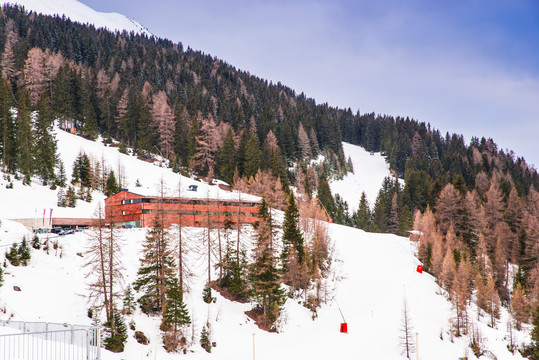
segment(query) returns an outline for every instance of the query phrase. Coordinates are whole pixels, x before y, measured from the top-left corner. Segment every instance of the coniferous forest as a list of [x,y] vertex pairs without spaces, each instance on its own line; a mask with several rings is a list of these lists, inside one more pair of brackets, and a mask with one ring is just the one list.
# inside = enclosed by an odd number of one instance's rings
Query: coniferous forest
[[[92,140],[100,136],[107,142],[144,159],[159,155],[169,160],[174,171],[203,177],[218,178],[236,186],[255,190],[252,184],[258,180],[279,181],[283,192],[280,208],[284,209],[292,185],[302,194],[317,198],[335,221],[367,230],[405,235],[412,227],[420,231],[419,257],[445,288],[459,299],[467,300],[473,288],[490,296],[487,287],[492,286],[501,303],[509,306],[511,295],[518,288],[526,293],[527,306],[521,321],[527,321],[539,302],[539,177],[536,170],[511,151],[499,149],[493,140],[474,136],[468,145],[460,134],[442,134],[429,124],[405,117],[359,113],[322,104],[281,84],[262,79],[207,54],[164,39],[126,32],[116,33],[72,22],[66,18],[37,15],[15,6],[5,5],[0,12],[0,162],[5,174],[22,177],[27,184],[35,177],[51,187],[65,187],[65,164],[59,163],[56,156],[56,143],[51,131],[54,119],[62,127]],[[375,204],[369,204],[363,195],[357,211],[351,214],[345,201],[331,193],[329,181],[354,170],[343,154],[342,140],[385,155],[393,174],[385,180]],[[88,177],[85,188],[115,192],[115,181],[106,189]],[[322,154],[325,160],[315,165],[308,161]],[[74,173],[92,166],[82,161]],[[511,263],[518,267],[517,278],[510,270]]]

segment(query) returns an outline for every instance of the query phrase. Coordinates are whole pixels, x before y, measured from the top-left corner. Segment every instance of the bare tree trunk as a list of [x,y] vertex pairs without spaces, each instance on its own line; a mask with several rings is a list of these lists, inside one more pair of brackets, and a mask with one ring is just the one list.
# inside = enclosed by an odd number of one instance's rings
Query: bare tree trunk
[[103,287],[104,301],[107,321],[111,322],[112,316],[110,309],[110,300],[107,294],[108,289],[107,288],[106,280],[105,263],[105,254],[103,234],[103,225],[102,210],[101,205],[99,205],[98,212],[98,217],[96,225],[97,225],[97,230],[99,238],[100,265],[101,269],[101,276],[103,280]]
[[217,200],[217,229],[218,247],[219,267],[219,283],[222,281],[223,269],[222,253],[221,232],[220,233],[221,225],[221,219],[220,202],[218,198]]
[[183,292],[183,254],[182,231],[182,221],[181,188],[181,177],[178,186],[178,207],[179,221],[178,225],[179,229],[178,246],[178,275],[179,285],[182,292]]

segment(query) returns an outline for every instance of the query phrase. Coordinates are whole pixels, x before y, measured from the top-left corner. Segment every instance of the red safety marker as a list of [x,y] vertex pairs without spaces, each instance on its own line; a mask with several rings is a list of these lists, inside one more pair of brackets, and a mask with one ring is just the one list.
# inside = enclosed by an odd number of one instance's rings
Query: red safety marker
[[340,328],[340,332],[343,333],[347,333],[347,323],[341,323]]
[[416,271],[421,274],[423,271],[423,267],[422,265],[418,265]]

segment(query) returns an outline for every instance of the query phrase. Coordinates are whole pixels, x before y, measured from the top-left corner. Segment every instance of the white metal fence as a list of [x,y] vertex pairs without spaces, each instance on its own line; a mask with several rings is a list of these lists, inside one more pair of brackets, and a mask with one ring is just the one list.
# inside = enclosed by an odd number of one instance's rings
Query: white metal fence
[[7,321],[0,321],[0,326],[7,327],[14,329],[13,333],[0,335],[0,360],[68,360],[100,360],[100,329],[96,327],[82,326],[66,324],[35,322]]

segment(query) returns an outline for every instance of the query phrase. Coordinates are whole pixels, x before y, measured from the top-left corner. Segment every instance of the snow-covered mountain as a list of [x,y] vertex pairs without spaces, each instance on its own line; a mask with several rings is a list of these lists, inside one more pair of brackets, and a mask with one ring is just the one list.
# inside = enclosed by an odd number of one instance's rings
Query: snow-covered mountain
[[81,2],[73,0],[0,0],[1,5],[8,3],[22,5],[25,9],[30,10],[47,15],[64,15],[72,20],[76,22],[93,24],[98,28],[106,28],[112,31],[121,31],[125,30],[152,36],[151,32],[146,28],[137,22],[123,15],[116,13],[104,13],[96,11]]
[[[327,359],[342,358],[403,359],[401,341],[403,301],[407,301],[410,319],[419,344],[419,359],[455,359],[466,356],[470,359],[476,359],[469,347],[469,335],[458,338],[451,335],[452,307],[431,275],[415,272],[419,262],[415,255],[415,246],[406,238],[388,234],[374,234],[334,224],[327,224],[335,252],[327,295],[316,317],[297,300],[289,299],[285,305],[278,334],[261,331],[245,313],[252,305],[232,302],[215,293],[217,301],[209,305],[203,302],[201,293],[206,281],[206,259],[199,243],[203,229],[187,228],[186,235],[190,249],[187,263],[193,274],[185,300],[193,322],[188,334],[191,346],[186,358],[197,359],[247,359],[253,357],[253,345],[256,359],[294,358]],[[88,240],[88,230],[71,235],[41,234],[41,240],[58,244],[47,252],[33,249],[29,267],[6,266],[4,274],[4,284],[0,289],[0,314],[0,320],[11,318],[16,320],[82,324],[91,324],[86,314],[89,306],[84,254]],[[162,177],[173,189],[179,178],[169,170],[118,152],[117,148],[104,146],[101,142],[93,142],[57,129],[59,155],[68,170],[80,149],[114,166],[120,162],[125,165],[127,182],[131,187],[137,178],[142,184],[141,190],[152,192]],[[0,186],[1,209],[0,250],[7,250],[11,244],[31,235],[23,226],[7,219],[14,216],[9,209],[21,214],[34,213],[35,203],[55,201],[53,191],[34,182],[31,187],[15,180],[13,190]],[[134,331],[130,330],[125,352],[117,355],[103,349],[102,358],[112,360],[145,358],[176,359],[187,355],[167,354],[161,345],[158,317],[149,317],[138,311],[125,319],[127,323],[132,322],[150,338],[150,345],[139,345],[133,337]],[[483,347],[500,359],[521,359],[518,353],[514,355],[508,351],[507,311],[503,310],[496,328],[487,327],[488,319],[478,316],[474,304],[470,309],[470,320],[483,338]],[[382,157],[366,155],[353,158],[355,174],[349,174],[343,181],[349,184],[361,184],[366,193],[372,193],[379,184],[373,179],[366,181],[362,174],[369,173],[375,179],[381,179],[389,173]],[[133,283],[141,255],[141,245],[147,229],[122,229],[123,244],[122,249],[125,283]],[[200,331],[207,321],[211,323],[211,335],[217,346],[208,354],[199,345]],[[95,194],[93,204],[81,202],[77,208],[61,210],[82,217],[90,217],[97,202],[104,198]],[[513,331],[513,342],[520,343],[530,340],[525,332]],[[351,145],[345,145],[346,156],[365,151]],[[345,320],[348,325],[348,334],[339,333],[340,324]],[[341,193],[348,202],[356,201],[346,195],[356,191],[345,191]],[[183,178],[184,182],[196,180]],[[14,291],[17,285],[22,291]]]
[[[185,300],[194,324],[188,334],[191,352],[186,355],[167,354],[161,345],[158,317],[147,317],[139,311],[125,320],[135,322],[137,330],[143,330],[152,342],[148,345],[139,345],[133,337],[134,332],[130,330],[125,352],[117,355],[103,350],[103,359],[174,359],[185,357],[192,359],[259,359],[347,359],[354,358],[377,359],[404,359],[401,346],[402,306],[406,298],[411,323],[417,336],[419,359],[455,359],[466,356],[470,359],[477,359],[469,348],[470,336],[457,338],[451,335],[452,306],[431,275],[416,272],[415,246],[406,238],[385,234],[374,234],[334,224],[328,225],[335,252],[327,295],[316,317],[297,300],[289,299],[285,305],[278,334],[261,331],[245,313],[252,306],[229,301],[215,293],[216,303],[207,304],[202,301],[202,290],[205,284],[206,261],[198,243],[202,229],[189,228],[185,231],[191,251],[186,261],[194,274]],[[89,305],[84,253],[87,247],[89,233],[85,231],[63,237],[47,234],[40,235],[42,241],[48,240],[54,244],[48,251],[33,250],[29,267],[7,266],[4,270],[4,283],[0,290],[0,320],[11,318],[17,320],[80,324],[90,324],[90,319],[86,316]],[[105,197],[94,192],[92,203],[81,202],[73,209],[55,207],[57,192],[34,181],[30,187],[12,179],[14,189],[6,189],[7,180],[0,173],[0,257],[13,243],[31,235],[25,227],[8,219],[40,217],[43,210],[53,208],[55,217],[91,217],[98,202]],[[162,178],[172,193],[181,181],[183,187],[196,180],[181,177],[166,169],[120,153],[116,149],[56,129],[59,153],[69,177],[74,160],[80,149],[115,170],[121,169],[125,176],[125,186],[136,192],[155,193]],[[382,180],[390,171],[379,154],[371,155],[358,147],[344,143],[345,157],[351,156],[355,172],[331,187],[349,203],[352,210],[357,206],[361,192],[365,191],[372,206]],[[100,13],[74,0],[20,0],[15,2],[39,13],[66,15],[73,20],[111,29],[150,33],[139,24],[121,15]],[[488,319],[478,315],[473,304],[470,308],[470,319],[483,340],[483,347],[497,359],[521,359],[521,355],[508,352],[507,312],[504,308],[496,328],[487,327]],[[122,249],[125,283],[131,283],[135,278],[141,255],[141,245],[147,229],[122,229],[123,244]],[[207,322],[211,323],[212,340],[217,345],[209,355],[199,345],[200,331]],[[513,331],[513,343],[529,342],[529,326],[521,332]],[[207,184],[199,184],[201,197],[216,190],[223,199],[227,193]],[[339,333],[339,326],[345,320],[348,325],[348,334]]]

